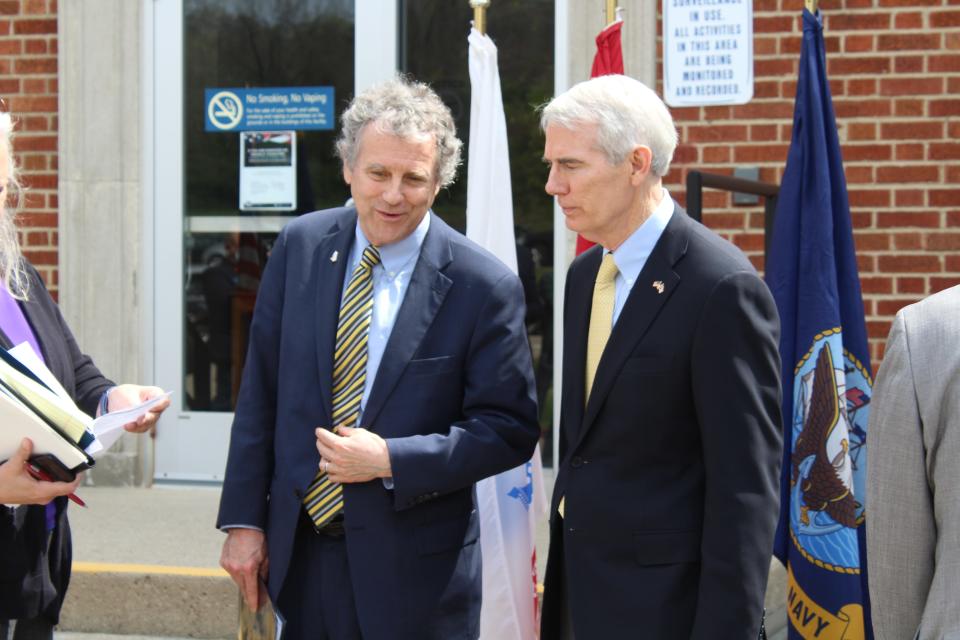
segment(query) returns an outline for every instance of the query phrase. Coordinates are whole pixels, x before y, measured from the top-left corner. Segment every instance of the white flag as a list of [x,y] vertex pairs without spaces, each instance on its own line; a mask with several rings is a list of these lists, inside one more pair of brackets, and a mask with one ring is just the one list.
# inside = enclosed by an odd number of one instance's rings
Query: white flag
[[[536,523],[547,512],[539,447],[529,463],[477,483],[477,492],[480,515],[483,565],[482,581],[481,640],[534,640],[538,635],[535,551]],[[469,149],[467,172],[467,236],[494,254],[516,274],[517,269],[507,137],[497,62],[497,49],[490,38],[472,29],[469,38],[469,70],[472,87]]]
[[467,172],[467,237],[493,253],[515,273],[518,271],[513,223],[512,195],[507,138],[497,61],[497,48],[489,37],[472,29],[469,37],[469,71],[471,83],[471,105],[469,146]]

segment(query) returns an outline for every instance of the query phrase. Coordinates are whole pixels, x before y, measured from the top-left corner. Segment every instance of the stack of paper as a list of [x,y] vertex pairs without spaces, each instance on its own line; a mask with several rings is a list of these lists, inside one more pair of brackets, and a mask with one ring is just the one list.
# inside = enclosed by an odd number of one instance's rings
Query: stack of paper
[[89,428],[93,420],[77,408],[69,397],[61,397],[47,386],[28,368],[7,351],[0,348],[0,460],[5,460],[15,453],[24,437],[28,437],[34,442],[33,463],[55,479],[72,480],[76,473],[93,465],[94,459],[85,449],[97,440]]

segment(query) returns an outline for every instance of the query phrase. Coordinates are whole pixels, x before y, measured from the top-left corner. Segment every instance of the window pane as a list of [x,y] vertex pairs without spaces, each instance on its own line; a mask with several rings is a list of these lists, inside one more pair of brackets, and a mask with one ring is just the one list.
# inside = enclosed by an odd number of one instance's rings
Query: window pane
[[[235,88],[333,86],[336,119],[353,93],[354,63],[354,2],[350,0],[184,0],[185,164],[184,287],[185,295],[184,380],[188,410],[233,410],[246,347],[246,338],[260,272],[282,221],[276,212],[239,211],[240,134],[205,132],[204,89]],[[333,152],[336,130],[299,132],[295,138],[297,211],[280,213],[285,216],[341,205],[350,196],[341,176],[340,165]]]

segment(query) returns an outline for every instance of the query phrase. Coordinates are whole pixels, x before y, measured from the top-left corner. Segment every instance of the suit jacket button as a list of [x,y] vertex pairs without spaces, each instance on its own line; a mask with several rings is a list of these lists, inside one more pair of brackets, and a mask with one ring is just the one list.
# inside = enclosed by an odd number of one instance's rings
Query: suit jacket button
[[294,489],[293,493],[296,498],[298,499],[302,499],[302,494],[301,490],[297,489]]
[[573,468],[577,468],[581,467],[583,463],[583,459],[579,456],[573,456],[571,460],[571,465]]

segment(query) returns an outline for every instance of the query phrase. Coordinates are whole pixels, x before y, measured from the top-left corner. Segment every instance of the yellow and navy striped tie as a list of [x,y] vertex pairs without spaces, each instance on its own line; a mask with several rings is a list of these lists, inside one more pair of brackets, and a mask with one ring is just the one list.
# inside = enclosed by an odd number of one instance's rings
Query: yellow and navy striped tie
[[[360,405],[364,390],[368,352],[367,346],[373,306],[373,269],[381,260],[378,248],[369,244],[365,249],[357,266],[354,270],[343,297],[340,309],[334,357],[332,399],[332,426],[343,425],[353,426],[359,417]],[[342,510],[343,501],[341,484],[330,481],[326,472],[321,470],[310,485],[303,500],[307,512],[317,528],[321,528]]]

